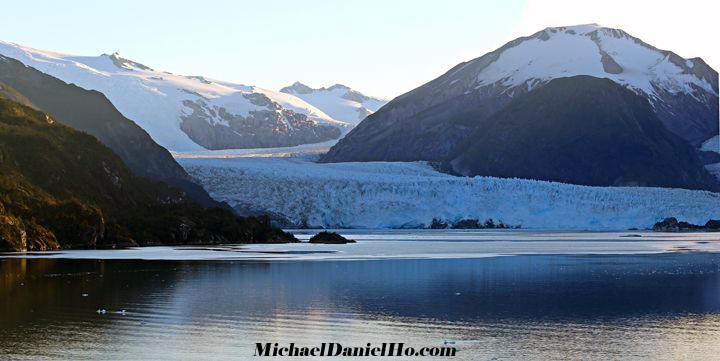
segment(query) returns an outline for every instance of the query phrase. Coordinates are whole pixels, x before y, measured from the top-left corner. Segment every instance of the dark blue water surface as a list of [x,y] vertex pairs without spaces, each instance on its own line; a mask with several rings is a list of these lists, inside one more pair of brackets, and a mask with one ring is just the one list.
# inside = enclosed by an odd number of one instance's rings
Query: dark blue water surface
[[459,359],[606,359],[629,358],[666,359],[718,359],[720,354],[720,253],[674,253],[651,255],[587,256],[514,256],[477,259],[463,259],[261,262],[235,261],[159,261],[39,259],[0,259],[0,358],[101,359],[251,359],[255,342],[291,342],[312,346],[324,341],[363,346],[368,342],[404,342],[418,347],[441,345],[446,340],[456,341]]

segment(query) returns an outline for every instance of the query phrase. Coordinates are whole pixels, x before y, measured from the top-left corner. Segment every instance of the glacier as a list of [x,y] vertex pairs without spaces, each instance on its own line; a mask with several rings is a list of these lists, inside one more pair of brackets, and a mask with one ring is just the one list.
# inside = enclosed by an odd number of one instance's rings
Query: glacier
[[290,157],[245,157],[241,155],[228,155],[224,157],[200,157],[190,154],[176,154],[177,160],[215,198],[239,209],[256,209],[283,215],[293,224],[316,228],[427,228],[435,218],[453,222],[464,219],[492,220],[527,229],[585,230],[621,230],[633,228],[648,228],[667,216],[702,225],[710,219],[720,219],[720,193],[679,189],[635,187],[593,187],[523,179],[506,179],[490,177],[457,177],[438,172],[425,162],[314,163],[312,156]]

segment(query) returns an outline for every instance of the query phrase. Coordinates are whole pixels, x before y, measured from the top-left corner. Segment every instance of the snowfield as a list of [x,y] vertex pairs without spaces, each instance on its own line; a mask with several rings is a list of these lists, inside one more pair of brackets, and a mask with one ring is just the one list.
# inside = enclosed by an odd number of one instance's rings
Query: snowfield
[[503,51],[498,58],[480,71],[477,75],[476,88],[491,84],[500,84],[508,88],[524,85],[529,90],[552,79],[580,75],[589,75],[601,78],[608,78],[637,92],[647,94],[651,103],[655,102],[659,88],[674,94],[680,92],[695,95],[695,89],[700,88],[717,97],[716,87],[706,79],[689,73],[699,59],[685,59],[679,64],[664,52],[643,43],[621,30],[606,28],[594,24],[565,27],[546,28],[541,36],[527,39]]
[[367,96],[344,85],[337,84],[327,88],[314,89],[297,81],[293,85],[284,88],[279,91],[290,94],[298,97],[321,110],[335,119],[355,125],[387,103],[388,101],[383,99]]
[[[192,111],[187,102],[191,102],[205,107],[212,116],[208,123],[227,126],[227,120],[216,113],[221,108],[234,116],[246,116],[256,111],[278,112],[283,109],[306,115],[315,124],[331,125],[344,130],[350,125],[334,119],[322,111],[293,95],[252,86],[232,83],[198,76],[184,76],[154,69],[122,57],[118,53],[95,56],[76,56],[52,52],[0,41],[0,54],[15,59],[44,73],[86,89],[101,91],[124,116],[132,120],[149,133],[156,142],[171,151],[201,151],[206,149],[194,141],[181,129],[182,117],[190,115]],[[273,104],[264,104],[262,99],[253,101],[257,96],[266,97],[281,108],[277,110]]]
[[715,137],[711,138],[706,141],[701,145],[700,150],[705,151],[710,151],[718,153],[720,153],[720,135],[716,135]]
[[220,159],[206,158],[178,158],[179,163],[206,188],[213,197],[239,208],[249,208],[282,214],[295,224],[323,228],[413,228],[429,226],[435,217],[450,222],[465,219],[492,220],[527,229],[613,230],[651,227],[656,222],[670,216],[696,224],[703,224],[709,219],[720,219],[720,193],[675,189],[628,187],[590,187],[541,181],[484,177],[455,177],[437,172],[424,162],[377,162],[317,164],[306,158],[241,158]]

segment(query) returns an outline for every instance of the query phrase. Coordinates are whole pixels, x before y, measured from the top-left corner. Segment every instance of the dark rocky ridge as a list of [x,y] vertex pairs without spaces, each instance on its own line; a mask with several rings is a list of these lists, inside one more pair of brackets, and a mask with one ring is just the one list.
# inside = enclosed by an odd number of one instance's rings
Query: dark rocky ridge
[[[481,122],[504,107],[511,99],[545,83],[537,78],[532,84],[526,83],[510,88],[497,83],[477,85],[478,74],[498,59],[503,52],[531,39],[550,40],[550,34],[560,32],[575,33],[572,29],[560,27],[542,30],[528,37],[518,38],[491,52],[473,60],[459,64],[441,76],[415,89],[396,98],[376,112],[368,117],[342,139],[320,160],[324,162],[365,161],[413,161],[417,160],[438,161],[448,159],[455,147],[467,139],[477,123]],[[664,125],[696,147],[703,141],[718,133],[718,96],[696,87],[691,94],[679,93],[674,94],[655,87],[659,97],[654,103],[654,112]],[[643,47],[661,53],[671,62],[681,68],[683,72],[707,81],[717,94],[718,74],[699,58],[688,59],[692,67],[684,59],[669,51],[660,50],[618,29],[601,28],[586,35],[597,44],[598,32],[617,38],[626,38]],[[605,71],[609,74],[617,74],[623,70],[607,52],[602,58]]]
[[720,232],[720,220],[710,220],[704,225],[699,225],[691,224],[687,222],[683,221],[679,221],[674,217],[669,217],[660,222],[658,222],[652,227],[653,231],[660,232],[676,232],[699,231],[703,231]]
[[[250,94],[244,96],[255,105],[271,108],[273,110],[250,111],[247,117],[230,113],[225,108],[211,105],[201,99],[194,101],[186,100],[182,103],[191,110],[190,114],[182,116],[181,129],[195,142],[208,149],[257,148],[280,147],[287,147],[321,142],[338,138],[341,134],[340,128],[330,125],[318,124],[304,114],[285,109],[262,94]],[[225,124],[215,122],[214,119],[221,119]]]
[[174,159],[168,151],[154,142],[146,132],[132,121],[123,116],[102,93],[83,89],[43,73],[16,60],[0,55],[0,80],[13,88],[35,106],[69,127],[91,134],[115,152],[136,175],[165,182],[184,191],[194,199],[206,206],[225,206],[213,200],[202,187],[197,184]]
[[429,227],[431,229],[510,229],[514,228],[517,229],[522,228],[518,225],[514,226],[507,225],[500,221],[497,223],[492,219],[488,219],[484,222],[477,219],[462,219],[454,221],[448,221],[436,218],[433,218],[432,222]]
[[595,186],[652,186],[695,189],[718,190],[718,183],[704,168],[694,148],[684,140],[668,130],[658,119],[647,100],[613,81],[586,76],[555,79],[525,94],[517,96],[503,109],[477,125],[467,140],[458,147],[449,165],[457,173],[468,176],[490,176],[526,178]]
[[269,219],[262,217],[239,218],[228,210],[219,208],[205,209],[181,192],[162,183],[135,176],[115,153],[90,135],[65,126],[43,112],[7,99],[0,99],[0,250],[45,250],[63,248],[87,248],[137,245],[296,242],[293,236],[269,225]]

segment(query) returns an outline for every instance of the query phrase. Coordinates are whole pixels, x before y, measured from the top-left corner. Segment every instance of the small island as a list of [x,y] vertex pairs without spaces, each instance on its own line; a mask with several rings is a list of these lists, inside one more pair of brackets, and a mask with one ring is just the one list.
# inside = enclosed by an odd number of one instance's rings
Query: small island
[[339,244],[356,243],[356,241],[348,239],[338,234],[339,233],[323,231],[310,238],[309,243],[318,244]]

